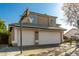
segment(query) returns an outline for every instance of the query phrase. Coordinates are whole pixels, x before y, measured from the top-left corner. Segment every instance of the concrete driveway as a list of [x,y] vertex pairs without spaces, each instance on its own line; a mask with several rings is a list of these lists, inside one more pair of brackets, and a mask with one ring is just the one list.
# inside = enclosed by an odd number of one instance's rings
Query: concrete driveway
[[75,44],[74,44],[70,46],[69,43],[65,43],[63,44],[59,45],[61,46],[52,47],[54,46],[44,47],[36,48],[38,47],[28,48],[30,49],[27,48],[23,50],[23,54],[20,54],[20,49],[17,47],[9,47],[7,46],[0,49],[0,56],[57,56],[62,53],[70,49],[70,48],[75,46]]

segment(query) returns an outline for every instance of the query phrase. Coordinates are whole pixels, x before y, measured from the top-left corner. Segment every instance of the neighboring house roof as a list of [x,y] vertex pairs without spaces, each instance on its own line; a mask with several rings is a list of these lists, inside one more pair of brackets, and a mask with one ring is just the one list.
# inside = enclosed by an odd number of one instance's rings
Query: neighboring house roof
[[79,29],[73,28],[71,29],[65,33],[65,35],[69,33],[71,31],[76,30],[74,31],[79,31]]
[[[75,36],[75,34],[78,34],[79,34],[79,29],[73,28],[71,29],[64,34],[64,36],[66,36],[70,38],[71,36]],[[78,37],[79,35],[77,35]]]

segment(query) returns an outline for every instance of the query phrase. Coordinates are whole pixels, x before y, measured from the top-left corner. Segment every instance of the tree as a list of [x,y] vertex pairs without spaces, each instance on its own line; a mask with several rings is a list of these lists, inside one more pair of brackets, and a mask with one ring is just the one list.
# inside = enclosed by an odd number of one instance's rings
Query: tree
[[74,26],[77,26],[79,29],[79,3],[64,3],[62,9],[64,13],[64,17],[65,15],[66,17],[67,22]]
[[[7,39],[7,43],[9,43],[8,37],[9,38],[10,32],[8,31],[4,21],[2,19],[0,19],[0,44],[5,41],[5,39]],[[4,38],[6,38],[4,39]],[[2,40],[4,40],[2,41]]]
[[62,9],[64,13],[64,17],[65,15],[67,19],[66,18],[67,22],[76,27],[79,29],[79,3],[64,3]]
[[7,29],[5,23],[1,18],[0,21],[0,32],[4,32],[8,30]]

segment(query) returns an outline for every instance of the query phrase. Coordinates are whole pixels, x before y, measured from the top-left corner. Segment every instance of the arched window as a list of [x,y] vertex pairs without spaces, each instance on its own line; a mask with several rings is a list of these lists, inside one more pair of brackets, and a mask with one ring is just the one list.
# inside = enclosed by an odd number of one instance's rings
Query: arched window
[[49,23],[52,27],[53,26],[56,24],[56,20],[52,18],[53,19],[50,19]]

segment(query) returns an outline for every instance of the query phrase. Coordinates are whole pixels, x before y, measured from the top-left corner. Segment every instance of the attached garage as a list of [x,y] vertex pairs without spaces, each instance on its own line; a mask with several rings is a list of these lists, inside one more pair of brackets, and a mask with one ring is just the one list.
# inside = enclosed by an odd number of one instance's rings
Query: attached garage
[[39,43],[40,45],[45,44],[55,44],[60,43],[61,39],[60,34],[60,32],[50,31],[40,31],[39,34]]
[[[25,46],[38,45],[42,45],[53,44],[57,44],[61,43],[62,38],[63,39],[62,35],[63,37],[62,33],[64,32],[57,30],[59,31],[53,30],[41,30],[33,29],[26,28],[22,29],[22,45]],[[20,32],[19,28],[14,28],[14,42],[18,45],[16,46],[20,46]]]

